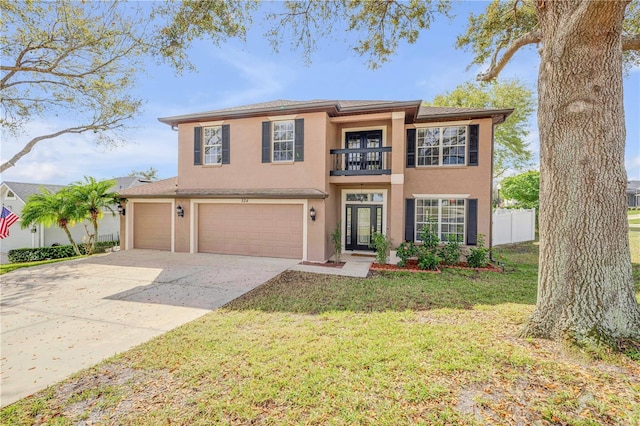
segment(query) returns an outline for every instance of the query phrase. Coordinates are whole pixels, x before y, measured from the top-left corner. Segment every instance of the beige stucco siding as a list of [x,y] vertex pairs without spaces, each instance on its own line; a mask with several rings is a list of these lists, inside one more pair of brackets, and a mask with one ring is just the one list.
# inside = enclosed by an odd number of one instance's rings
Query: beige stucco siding
[[180,124],[179,129],[179,141],[178,186],[182,189],[196,189],[217,188],[221,189],[300,188],[314,188],[322,190],[325,186],[326,148],[326,128],[327,117],[326,113],[312,113],[308,114],[296,114],[295,118],[304,118],[304,161],[285,163],[262,163],[262,122],[278,119],[278,116],[249,118],[223,121],[230,126],[230,164],[220,165],[194,165],[194,127],[207,124],[201,123]]

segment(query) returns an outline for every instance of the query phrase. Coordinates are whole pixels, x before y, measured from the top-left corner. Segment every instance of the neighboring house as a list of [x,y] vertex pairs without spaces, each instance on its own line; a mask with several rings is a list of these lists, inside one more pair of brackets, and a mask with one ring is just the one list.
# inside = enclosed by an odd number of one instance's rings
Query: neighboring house
[[626,193],[627,195],[627,207],[640,207],[640,181],[628,181]]
[[[64,245],[69,243],[66,235],[62,229],[57,226],[45,227],[37,224],[29,229],[21,229],[21,219],[9,228],[9,236],[0,240],[0,252],[6,253],[10,250],[18,248],[29,248],[50,246],[54,244]],[[25,203],[32,194],[39,193],[41,187],[55,193],[65,187],[61,185],[40,184],[17,182],[2,182],[0,186],[0,198],[2,205],[19,216]],[[117,214],[113,216],[110,211],[106,211],[99,225],[99,234],[104,235],[112,234],[117,236],[120,228],[120,220]],[[111,191],[117,192],[149,182],[136,177],[122,177],[116,179],[117,183]],[[86,234],[85,227],[81,222],[70,228],[72,236],[76,242],[81,243]]]
[[421,101],[278,101],[158,119],[178,132],[178,176],[120,192],[127,209],[121,227],[122,249],[145,248],[194,253],[202,252],[295,258],[318,262],[326,261],[335,253],[329,236],[339,224],[345,251],[369,251],[372,232],[382,232],[392,238],[394,246],[405,240],[417,240],[428,216],[437,218],[438,231],[442,238],[455,235],[468,245],[476,245],[477,234],[484,234],[487,245],[491,240],[491,215],[493,126],[503,122],[512,110],[424,107]]

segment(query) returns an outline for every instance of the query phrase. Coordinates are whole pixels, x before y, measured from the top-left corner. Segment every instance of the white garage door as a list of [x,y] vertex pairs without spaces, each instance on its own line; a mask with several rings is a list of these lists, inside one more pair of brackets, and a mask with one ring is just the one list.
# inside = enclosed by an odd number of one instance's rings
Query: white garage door
[[262,204],[200,204],[198,212],[198,252],[289,258],[301,259],[303,251],[303,216],[302,205]]
[[172,211],[170,203],[136,203],[134,209],[134,248],[138,248],[162,250],[171,250],[171,213]]

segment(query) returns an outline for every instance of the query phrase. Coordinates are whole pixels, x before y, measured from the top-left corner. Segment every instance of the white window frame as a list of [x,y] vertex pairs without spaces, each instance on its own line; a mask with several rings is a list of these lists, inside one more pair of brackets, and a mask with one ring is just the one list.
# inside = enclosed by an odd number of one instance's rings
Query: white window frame
[[[272,121],[271,138],[271,159],[273,163],[291,163],[295,161],[295,119],[291,119],[289,120],[282,120]],[[279,125],[287,123],[291,125],[291,138],[276,140],[276,129]],[[276,143],[282,144],[285,143],[291,143],[291,158],[281,159],[276,159],[276,152],[281,153],[285,153],[290,151],[288,150],[281,150],[283,149],[276,150]]]
[[[448,222],[443,223],[443,207],[446,208],[449,206],[443,206],[443,203],[453,200],[457,202],[462,202],[463,215],[462,230],[462,239],[459,241],[464,244],[466,241],[467,210],[466,198],[458,197],[442,198],[424,197],[416,198],[414,217],[414,240],[417,242],[421,242],[420,235],[419,224],[423,225],[427,222],[422,221],[418,222],[419,202],[422,201],[437,201],[437,211],[438,209],[437,218],[437,225],[437,235],[441,242],[446,242],[448,238],[443,238],[443,225],[449,225],[453,223]],[[446,232],[447,236],[452,232]],[[456,222],[452,224],[458,225]]]
[[8,190],[6,193],[5,198],[5,200],[16,200],[17,198],[15,194],[12,190]]
[[[223,142],[222,137],[222,126],[220,125],[218,126],[211,126],[203,127],[202,133],[203,141],[203,165],[222,165],[222,146]],[[219,139],[213,143],[208,143],[207,132],[209,131],[213,131],[218,130]],[[207,153],[207,148],[209,148],[215,152],[211,155],[217,155],[218,161],[208,161],[209,157]]]
[[[466,124],[452,124],[445,126],[436,126],[418,127],[416,133],[416,167],[437,167],[448,166],[455,167],[466,166],[468,162],[468,156],[467,152],[469,140],[469,126]],[[447,145],[443,145],[444,133],[448,129],[465,127],[465,133],[464,144]],[[448,164],[443,164],[443,152],[445,148],[452,148],[455,147],[462,147],[464,155],[464,163]],[[420,164],[420,159],[425,157],[420,155],[420,150],[429,148],[436,149],[438,150],[438,164]],[[438,145],[423,147],[420,142],[424,137],[424,133],[436,129],[439,131],[438,140]]]

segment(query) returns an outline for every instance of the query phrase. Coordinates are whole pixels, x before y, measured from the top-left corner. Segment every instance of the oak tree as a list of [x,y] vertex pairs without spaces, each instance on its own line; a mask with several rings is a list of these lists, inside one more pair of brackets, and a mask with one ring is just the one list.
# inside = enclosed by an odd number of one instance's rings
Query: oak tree
[[55,122],[60,127],[30,137],[21,149],[0,165],[0,173],[13,166],[40,142],[70,134],[95,133],[97,143],[114,144],[123,141],[120,133],[127,121],[139,111],[142,102],[131,94],[135,81],[135,75],[141,68],[142,55],[149,47],[145,40],[144,16],[132,8],[122,9],[117,1],[101,2],[78,2],[63,0],[48,2],[33,0],[29,1],[4,1],[0,3],[0,41],[2,60],[0,64],[0,95],[2,110],[0,121],[5,138],[16,138],[32,130],[34,121]]

